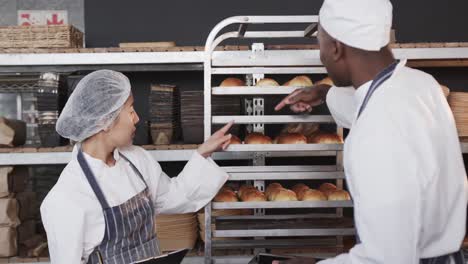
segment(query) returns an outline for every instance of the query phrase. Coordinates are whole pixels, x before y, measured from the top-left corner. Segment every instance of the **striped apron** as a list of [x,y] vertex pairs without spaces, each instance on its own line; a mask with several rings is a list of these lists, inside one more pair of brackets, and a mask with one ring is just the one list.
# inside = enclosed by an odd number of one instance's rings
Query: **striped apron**
[[121,205],[110,207],[105,197],[84,157],[81,148],[78,153],[78,162],[101,205],[104,214],[105,224],[105,232],[104,237],[100,245],[95,248],[88,260],[87,264],[126,264],[131,263],[160,255],[159,241],[157,240],[154,223],[154,211],[148,187],[142,175],[130,160],[123,155],[120,154],[130,165],[133,170],[145,184],[146,188],[141,192],[137,194]]
[[[359,110],[357,118],[359,118],[362,113],[366,107],[370,99],[375,91],[387,80],[392,76],[395,69],[398,64],[398,61],[396,61],[381,72],[377,76],[372,82],[370,87],[363,101]],[[460,251],[437,257],[434,257],[420,260],[420,264],[465,264],[464,256],[461,250]],[[357,229],[356,241],[360,244],[359,233]]]

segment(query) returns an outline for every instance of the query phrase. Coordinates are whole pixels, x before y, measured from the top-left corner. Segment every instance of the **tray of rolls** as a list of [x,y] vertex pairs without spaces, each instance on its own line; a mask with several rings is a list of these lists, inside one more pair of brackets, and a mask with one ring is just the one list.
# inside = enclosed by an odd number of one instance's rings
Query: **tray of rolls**
[[332,183],[322,183],[318,189],[313,189],[303,183],[296,184],[290,189],[285,188],[279,183],[270,183],[267,187],[264,193],[254,187],[247,185],[243,185],[237,190],[226,186],[222,188],[212,201],[212,209],[242,209],[265,208],[332,208],[351,207],[353,206],[350,195],[347,191],[339,189]]
[[254,132],[249,134],[242,140],[233,134],[230,145],[225,151],[292,151],[307,151],[311,150],[320,151],[339,151],[343,150],[343,139],[339,134],[321,131],[319,124],[313,123],[294,123],[287,126],[273,139],[269,136]]
[[[212,94],[215,95],[287,95],[291,93],[296,89],[312,87],[314,85],[313,81],[309,77],[304,75],[300,75],[295,77],[292,79],[281,85],[275,80],[271,78],[264,78],[258,81],[255,86],[247,86],[243,80],[237,78],[231,77],[224,79],[218,86],[212,87]],[[332,81],[328,76],[322,80],[314,84],[325,84],[333,85]]]

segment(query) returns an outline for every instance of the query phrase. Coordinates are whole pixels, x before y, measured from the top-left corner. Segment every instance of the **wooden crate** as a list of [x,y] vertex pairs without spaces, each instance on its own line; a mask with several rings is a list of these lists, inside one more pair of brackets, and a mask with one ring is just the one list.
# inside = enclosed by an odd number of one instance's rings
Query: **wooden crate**
[[83,33],[71,25],[53,25],[49,26],[14,26],[0,27],[0,48],[76,48],[83,47]]

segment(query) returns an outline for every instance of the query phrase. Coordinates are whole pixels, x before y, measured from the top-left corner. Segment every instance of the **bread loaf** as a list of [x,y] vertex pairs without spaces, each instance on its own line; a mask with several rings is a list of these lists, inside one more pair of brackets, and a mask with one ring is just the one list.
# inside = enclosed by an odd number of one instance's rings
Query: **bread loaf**
[[304,75],[300,75],[302,76],[297,76],[291,80],[286,83],[285,86],[290,86],[305,87],[309,87],[313,85],[313,83],[309,77]]
[[245,144],[271,144],[272,142],[271,138],[260,133],[249,133],[251,134],[247,135],[244,141]]
[[307,144],[307,138],[303,135],[299,133],[289,133],[287,134],[283,134],[281,135],[275,140],[277,144]]
[[328,200],[333,201],[344,201],[351,200],[351,198],[348,192],[344,190],[336,190],[328,193]]
[[313,144],[343,144],[343,138],[336,134],[323,133],[319,133],[309,137],[307,140],[308,143]]
[[291,190],[282,188],[283,189],[278,189],[272,192],[271,198],[270,201],[296,201],[298,200],[296,194],[296,193]]
[[222,84],[221,82],[220,87],[240,86],[245,86],[245,82],[237,78],[229,77],[222,81]]
[[279,84],[274,80],[270,78],[266,78],[259,80],[256,84],[256,86],[260,87],[271,86],[279,86]]
[[310,189],[304,191],[302,196],[300,200],[303,201],[325,201],[327,200],[327,196],[322,192],[318,190]]

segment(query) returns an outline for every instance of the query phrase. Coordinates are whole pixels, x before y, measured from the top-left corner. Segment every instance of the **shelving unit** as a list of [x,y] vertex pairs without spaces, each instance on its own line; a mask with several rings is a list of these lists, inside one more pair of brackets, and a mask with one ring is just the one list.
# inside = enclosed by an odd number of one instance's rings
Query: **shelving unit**
[[[322,74],[327,72],[318,60],[317,51],[291,50],[264,50],[264,43],[253,43],[251,51],[222,51],[214,52],[217,46],[228,39],[287,38],[303,38],[313,34],[318,21],[318,16],[248,16],[227,18],[214,27],[206,41],[204,68],[205,139],[211,135],[211,129],[213,124],[225,124],[233,120],[238,124],[252,125],[253,131],[264,133],[264,124],[311,123],[335,123],[330,115],[265,115],[265,95],[286,95],[301,87],[258,87],[252,86],[266,74]],[[215,229],[205,228],[205,263],[219,263],[212,256],[212,248],[232,248],[240,243],[226,243],[213,238],[251,238],[253,248],[287,247],[302,246],[301,241],[287,240],[271,240],[267,238],[316,236],[336,236],[337,239],[332,241],[332,245],[342,245],[342,236],[355,234],[353,225],[342,226],[332,221],[327,221],[327,225],[312,226],[310,222],[300,223],[290,215],[275,215],[275,220],[265,213],[265,209],[304,208],[329,208],[335,213],[326,215],[338,222],[343,219],[343,208],[352,206],[352,201],[339,201],[309,202],[300,201],[290,202],[268,202],[213,202],[205,207],[205,227],[214,224]],[[294,179],[307,180],[333,180],[339,188],[343,188],[342,144],[291,144],[251,145],[241,144],[231,146],[225,151],[238,153],[251,152],[255,154],[253,166],[235,167],[223,167],[231,176],[230,181],[250,181],[258,190],[265,191],[265,180],[290,180]],[[336,159],[336,165],[330,166],[265,166],[264,152],[301,152],[305,156],[333,155]],[[211,111],[211,99],[215,96],[246,96],[246,115],[238,116],[214,116]],[[245,74],[253,80],[249,86],[229,87],[219,87],[212,84],[212,76],[221,74],[227,75],[236,74]],[[299,23],[311,25],[304,31],[247,31],[250,24],[286,24],[291,25]],[[232,210],[235,209],[254,209],[254,216],[222,217],[214,217],[211,210]],[[219,33],[232,24],[240,25],[238,31]],[[305,217],[318,221],[316,213]],[[343,132],[338,127],[338,133]]]
[[[107,68],[123,71],[203,71],[211,77],[215,75],[242,74],[256,75],[267,74],[325,74],[326,70],[320,63],[317,46],[278,47],[266,46],[259,56],[252,57],[253,51],[247,47],[234,46],[205,52],[205,47],[180,48],[171,50],[143,49],[70,49],[42,51],[32,50],[0,50],[0,74],[7,75],[47,72],[70,73],[75,71]],[[287,179],[292,180],[307,180],[312,179],[343,180],[345,176],[340,165],[318,167],[296,166],[278,166],[274,168],[260,165],[263,158],[270,157],[339,156],[342,150],[341,145],[297,145],[293,147],[288,145],[279,145],[261,146],[249,145],[232,146],[225,152],[214,154],[214,160],[251,160],[256,162],[257,166],[247,167],[223,167],[230,174],[233,181],[242,181],[251,180],[258,181]],[[423,44],[393,44],[393,52],[398,59],[409,59],[408,65],[415,67],[468,67],[468,43],[443,43]],[[323,235],[321,228],[297,229],[287,233],[283,226],[248,233],[250,226],[235,226],[239,219],[259,221],[269,220],[314,219],[335,219],[340,217],[334,214],[257,215],[236,217],[217,217],[221,221],[231,221],[227,227],[221,225],[211,236],[249,237],[253,235],[263,237],[271,235]],[[11,165],[43,165],[66,164],[71,158],[70,148],[56,149],[14,148],[16,149],[0,149],[0,166]],[[304,245],[316,245],[318,241],[295,238],[280,240],[271,239],[265,240],[223,241],[212,242],[209,248],[234,248],[238,247],[251,248],[276,248],[296,246],[298,242]],[[205,90],[209,87],[209,96],[217,95],[246,96],[285,95],[299,87],[242,87],[222,88],[205,84]],[[244,203],[226,204],[212,203],[207,212],[213,209],[240,208],[270,208],[350,207],[351,203],[328,203],[297,202],[279,203],[267,202],[265,203]],[[151,146],[145,146],[156,160],[166,162],[188,160],[197,146],[168,146],[164,149],[155,149]],[[309,122],[334,122],[328,117],[313,121],[307,118],[291,116],[287,117],[239,117],[235,117],[238,123],[251,124],[268,123]],[[247,24],[261,22],[250,17],[234,17],[222,22],[213,32],[229,24],[244,25],[242,30],[234,32],[224,37],[235,37],[250,38],[256,36],[251,34],[241,34]],[[48,259],[31,259],[24,261],[18,258],[12,258],[9,263],[49,263]],[[208,117],[211,123],[226,123],[231,117]],[[351,229],[342,230],[337,228],[329,230],[332,234],[352,235]],[[316,19],[311,16],[294,18],[307,23],[313,23]],[[232,258],[214,258],[221,263],[237,263]],[[259,20],[281,22],[275,17],[258,17]],[[461,142],[462,153],[468,153],[468,142]],[[327,244],[336,243],[335,239],[323,238],[323,243]],[[302,37],[305,32],[299,31],[287,36]],[[205,53],[211,52],[209,64]],[[18,86],[18,91],[31,88]],[[215,36],[209,36],[213,42]],[[234,230],[230,227],[241,227]]]

